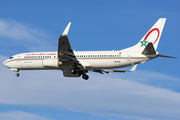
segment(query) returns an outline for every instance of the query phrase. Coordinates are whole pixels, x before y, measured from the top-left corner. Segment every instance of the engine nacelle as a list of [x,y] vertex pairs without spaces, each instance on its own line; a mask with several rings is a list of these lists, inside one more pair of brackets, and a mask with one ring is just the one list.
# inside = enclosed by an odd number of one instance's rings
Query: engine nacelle
[[59,62],[58,59],[44,59],[42,63],[44,67],[59,67],[58,62]]
[[80,77],[82,75],[81,71],[77,71],[77,73],[75,74],[71,73],[70,70],[63,70],[63,73],[64,77]]

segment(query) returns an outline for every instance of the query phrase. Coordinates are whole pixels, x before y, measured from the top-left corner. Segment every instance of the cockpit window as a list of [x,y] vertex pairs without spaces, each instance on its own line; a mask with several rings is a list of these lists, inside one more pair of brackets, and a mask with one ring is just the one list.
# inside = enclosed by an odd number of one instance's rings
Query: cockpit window
[[8,58],[10,59],[14,58],[12,57]]

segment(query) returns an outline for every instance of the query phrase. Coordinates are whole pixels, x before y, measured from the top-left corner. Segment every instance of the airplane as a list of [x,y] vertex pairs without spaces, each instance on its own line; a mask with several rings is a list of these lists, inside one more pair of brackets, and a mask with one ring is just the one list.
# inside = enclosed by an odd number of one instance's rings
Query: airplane
[[[64,77],[78,77],[82,76],[83,79],[88,80],[89,78],[86,72],[91,71],[101,73],[101,74],[106,73],[111,74],[111,72],[131,72],[135,70],[138,64],[143,63],[158,57],[174,58],[176,57],[167,56],[163,55],[159,55],[159,52],[156,52],[161,35],[167,18],[159,18],[158,20],[136,45],[125,49],[114,51],[73,51],[70,44],[67,36],[70,28],[71,22],[69,22],[65,29],[59,38],[58,45],[58,50],[54,52],[33,52],[17,54],[4,61],[3,65],[9,68],[13,71],[17,72],[16,74],[17,78],[20,74],[19,73],[20,70],[62,70]],[[129,70],[115,70],[113,69],[127,67],[130,66],[134,66]]]

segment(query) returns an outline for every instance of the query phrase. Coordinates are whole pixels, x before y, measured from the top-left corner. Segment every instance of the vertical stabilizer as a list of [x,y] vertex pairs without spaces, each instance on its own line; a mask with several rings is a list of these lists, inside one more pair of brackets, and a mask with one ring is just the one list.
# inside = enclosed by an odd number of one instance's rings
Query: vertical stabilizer
[[154,47],[155,51],[156,51],[161,35],[166,21],[166,18],[160,18],[153,26],[143,37],[135,46],[128,48],[128,50],[139,51],[143,51],[148,44],[148,43],[152,43]]

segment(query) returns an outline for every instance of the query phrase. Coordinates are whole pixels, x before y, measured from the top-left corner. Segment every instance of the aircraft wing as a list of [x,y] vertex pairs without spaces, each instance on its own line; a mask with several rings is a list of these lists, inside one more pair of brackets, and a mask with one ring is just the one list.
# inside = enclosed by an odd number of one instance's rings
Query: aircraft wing
[[100,69],[96,70],[93,70],[93,72],[98,72],[102,74],[103,74],[103,72],[110,74],[112,73],[110,72],[123,72],[123,73],[127,72],[131,72],[135,71],[136,68],[138,64],[134,65],[130,70],[116,70],[108,69],[104,69],[98,70]]
[[69,23],[62,34],[59,39],[58,46],[58,55],[59,61],[63,63],[61,66],[72,66],[76,67],[76,65],[81,66],[79,67],[83,67],[76,58],[76,57],[73,52],[70,45],[67,35],[71,24],[71,22],[69,22]]

